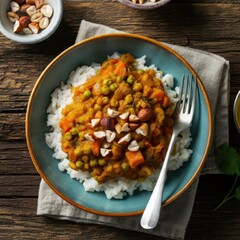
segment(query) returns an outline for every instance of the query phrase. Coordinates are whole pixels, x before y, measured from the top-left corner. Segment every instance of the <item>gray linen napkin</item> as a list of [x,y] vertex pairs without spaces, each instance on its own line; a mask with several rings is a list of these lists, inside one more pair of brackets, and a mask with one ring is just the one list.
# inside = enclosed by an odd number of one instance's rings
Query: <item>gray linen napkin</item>
[[[46,183],[42,180],[40,184],[37,214],[52,217],[59,219],[69,220],[82,223],[88,223],[101,224],[119,228],[143,232],[165,237],[175,239],[184,239],[186,228],[190,218],[193,206],[198,183],[198,177],[193,184],[176,200],[162,209],[161,216],[157,227],[152,230],[143,230],[139,224],[141,216],[125,217],[108,217],[96,215],[76,208],[63,200],[50,189]],[[222,144],[228,144],[228,110],[229,88],[229,62],[217,55],[194,49],[166,44],[185,58],[193,67],[201,78],[209,96],[214,118],[214,130],[212,146],[209,156],[203,169],[201,174],[210,173],[219,173],[214,157],[214,148]],[[76,41],[77,42],[95,35],[116,32],[118,31],[103,25],[88,22],[83,20],[81,23]]]

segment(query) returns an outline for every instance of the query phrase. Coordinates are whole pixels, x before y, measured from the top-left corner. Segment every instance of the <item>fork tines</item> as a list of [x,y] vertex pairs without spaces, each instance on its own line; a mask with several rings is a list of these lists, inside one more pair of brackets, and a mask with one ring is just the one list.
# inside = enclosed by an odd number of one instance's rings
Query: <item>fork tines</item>
[[181,84],[179,92],[179,103],[178,110],[180,110],[180,108],[183,113],[191,114],[189,113],[193,114],[195,106],[196,93],[197,77],[195,77],[187,75],[187,77],[185,77],[185,73],[182,78]]

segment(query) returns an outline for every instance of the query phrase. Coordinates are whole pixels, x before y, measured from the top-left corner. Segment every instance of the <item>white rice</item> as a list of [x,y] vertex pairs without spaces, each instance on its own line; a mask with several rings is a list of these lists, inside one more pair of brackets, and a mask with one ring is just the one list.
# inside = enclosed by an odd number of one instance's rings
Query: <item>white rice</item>
[[[47,110],[48,117],[47,120],[47,126],[51,127],[51,132],[45,134],[45,138],[47,145],[54,151],[53,158],[60,160],[58,166],[60,171],[65,171],[69,174],[71,178],[75,179],[83,184],[85,191],[94,192],[105,192],[107,198],[111,199],[112,198],[121,199],[127,195],[132,195],[136,189],[141,190],[152,191],[155,185],[158,176],[159,170],[157,170],[149,177],[143,181],[131,180],[124,178],[109,180],[104,183],[99,183],[93,178],[89,172],[80,170],[76,171],[69,167],[69,160],[67,154],[62,150],[61,145],[62,132],[59,126],[59,120],[63,117],[61,113],[62,109],[72,102],[72,97],[71,86],[75,87],[85,83],[90,77],[94,76],[101,65],[94,63],[90,66],[81,66],[71,73],[66,84],[61,83],[60,87],[56,88],[51,95],[51,102]],[[189,129],[186,129],[178,138],[176,144],[176,155],[171,156],[168,168],[170,170],[175,170],[182,166],[189,158],[192,152],[192,150],[188,148],[192,139],[191,138],[191,134]],[[145,66],[145,60],[146,56],[143,57],[136,59],[137,65],[137,69],[154,69],[157,73],[157,77],[162,79],[166,91],[172,102],[176,102],[178,89],[177,87],[173,91],[174,83],[173,78],[170,74],[162,75],[164,74],[153,65],[149,66]],[[115,52],[111,57],[118,58],[120,54]]]

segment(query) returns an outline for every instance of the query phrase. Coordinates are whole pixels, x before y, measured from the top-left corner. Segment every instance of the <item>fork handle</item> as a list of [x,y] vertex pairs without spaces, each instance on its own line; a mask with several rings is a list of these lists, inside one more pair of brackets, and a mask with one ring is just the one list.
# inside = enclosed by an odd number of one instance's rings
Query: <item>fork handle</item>
[[162,201],[163,191],[167,172],[169,159],[175,142],[178,134],[174,132],[173,132],[164,161],[162,167],[161,171],[151,196],[145,209],[141,219],[141,226],[145,229],[151,229],[155,228],[158,222],[160,214]]

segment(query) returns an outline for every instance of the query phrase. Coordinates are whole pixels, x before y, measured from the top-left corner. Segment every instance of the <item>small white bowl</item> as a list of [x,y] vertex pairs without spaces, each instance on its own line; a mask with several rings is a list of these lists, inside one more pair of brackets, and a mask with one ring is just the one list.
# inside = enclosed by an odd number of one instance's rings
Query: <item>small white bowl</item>
[[5,35],[8,38],[16,42],[26,44],[32,44],[40,42],[48,38],[55,32],[59,25],[61,21],[63,12],[62,0],[47,0],[47,3],[52,6],[53,10],[53,15],[50,20],[49,26],[46,29],[42,30],[37,34],[33,34],[27,35],[14,33],[13,30],[13,26],[14,24],[10,22],[7,16],[7,12],[8,12],[10,8],[9,4],[11,0],[1,0],[0,3],[0,30],[4,36]]
[[145,2],[143,4],[133,3],[132,0],[118,0],[119,2],[128,6],[135,9],[146,10],[158,8],[168,3],[169,2],[171,1],[169,0],[161,0],[154,2],[150,2],[149,0],[145,0]]

